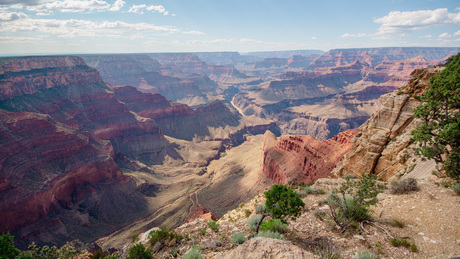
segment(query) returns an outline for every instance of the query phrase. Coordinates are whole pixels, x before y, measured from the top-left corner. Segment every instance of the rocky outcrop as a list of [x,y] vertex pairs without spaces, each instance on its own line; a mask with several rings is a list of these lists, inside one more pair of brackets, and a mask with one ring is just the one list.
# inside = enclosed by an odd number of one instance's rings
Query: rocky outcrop
[[290,182],[313,182],[320,178],[328,177],[330,172],[342,158],[347,151],[351,148],[352,144],[349,140],[359,131],[355,130],[348,130],[330,139],[323,141],[319,141],[308,135],[304,136],[282,136],[277,139],[270,131],[265,134],[263,153],[263,173],[267,178],[271,179],[278,184],[286,184]]
[[227,259],[238,258],[258,259],[259,258],[283,259],[308,258],[308,259],[319,258],[319,257],[296,246],[286,241],[277,239],[257,237],[250,240],[238,246],[238,247],[223,254],[221,258]]
[[195,220],[197,219],[216,220],[217,220],[207,208],[202,206],[198,206],[194,208],[192,212],[188,217],[186,220],[186,222],[190,222]]
[[359,132],[353,140],[353,146],[333,171],[332,174],[338,177],[348,174],[360,175],[363,173],[370,173],[375,174],[385,180],[411,166],[412,160],[410,158],[413,153],[410,148],[412,145],[410,141],[412,130],[416,127],[417,123],[413,116],[413,109],[421,103],[416,97],[424,94],[425,90],[429,88],[429,78],[439,72],[442,68],[431,68],[429,69],[417,69],[412,74],[412,78],[407,86],[396,91],[381,96],[379,100],[382,106],[372,117],[361,126]]

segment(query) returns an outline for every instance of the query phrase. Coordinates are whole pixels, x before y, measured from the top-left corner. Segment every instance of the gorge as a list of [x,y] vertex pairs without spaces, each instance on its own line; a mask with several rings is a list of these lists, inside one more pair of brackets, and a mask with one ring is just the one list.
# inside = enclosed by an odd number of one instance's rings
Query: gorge
[[[274,53],[163,53],[60,56],[10,57],[0,59],[0,210],[2,217],[0,232],[9,231],[17,237],[19,246],[25,247],[30,243],[60,245],[75,239],[88,243],[97,241],[99,246],[120,248],[133,235],[161,225],[175,227],[187,221],[192,213],[197,218],[209,212],[216,218],[222,217],[226,212],[251,199],[275,183],[313,182],[320,178],[372,171],[386,180],[413,164],[405,158],[404,151],[408,144],[408,132],[413,127],[411,113],[416,101],[413,96],[423,91],[410,85],[426,85],[430,75],[436,73],[436,68],[426,71],[420,68],[433,67],[459,52],[460,48],[375,48],[371,49],[336,49],[324,53],[320,51]],[[408,84],[412,76],[411,84],[397,92],[392,92]]]

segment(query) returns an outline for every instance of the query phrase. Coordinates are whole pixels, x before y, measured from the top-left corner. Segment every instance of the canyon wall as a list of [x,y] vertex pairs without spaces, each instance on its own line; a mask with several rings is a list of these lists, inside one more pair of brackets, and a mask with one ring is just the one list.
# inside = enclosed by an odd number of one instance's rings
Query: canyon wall
[[283,136],[276,138],[269,130],[265,134],[263,149],[263,167],[262,172],[267,178],[271,179],[277,184],[282,184],[304,182],[313,182],[320,178],[324,178],[328,177],[331,171],[349,150],[353,144],[350,141],[352,137],[358,133],[354,128],[343,132],[332,138],[327,140],[317,140],[308,135],[299,135]]
[[429,78],[442,70],[441,66],[436,68],[422,69],[413,70],[412,78],[408,85],[396,91],[381,96],[379,100],[382,105],[380,109],[368,120],[359,128],[359,133],[352,139],[353,145],[342,161],[336,167],[331,174],[338,177],[348,174],[360,175],[364,173],[370,173],[378,175],[382,179],[386,180],[412,166],[414,162],[413,157],[415,152],[410,148],[415,146],[410,141],[412,131],[417,126],[418,120],[414,119],[413,114],[413,109],[421,103],[416,96],[422,96],[429,87]]

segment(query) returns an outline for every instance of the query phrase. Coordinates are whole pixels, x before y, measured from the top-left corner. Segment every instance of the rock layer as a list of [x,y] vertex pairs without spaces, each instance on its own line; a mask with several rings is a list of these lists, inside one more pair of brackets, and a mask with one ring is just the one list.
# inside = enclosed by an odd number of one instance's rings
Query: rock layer
[[263,153],[263,174],[278,184],[286,184],[290,182],[313,182],[320,178],[328,177],[330,172],[342,158],[347,151],[351,148],[352,144],[349,140],[359,131],[355,130],[348,130],[330,139],[323,141],[319,141],[308,135],[304,136],[282,136],[276,139],[274,135],[270,132],[265,133]]
[[332,174],[338,177],[348,174],[360,175],[363,173],[377,174],[381,178],[385,180],[402,171],[411,166],[412,159],[409,159],[413,153],[410,148],[413,144],[410,141],[412,131],[416,126],[418,122],[413,116],[413,109],[418,106],[421,102],[415,97],[423,95],[425,91],[429,88],[429,78],[439,72],[443,68],[431,68],[429,69],[416,69],[412,74],[412,79],[407,86],[397,91],[383,95],[379,100],[382,106],[376,113],[359,128],[359,132],[353,140],[353,146],[333,171]]

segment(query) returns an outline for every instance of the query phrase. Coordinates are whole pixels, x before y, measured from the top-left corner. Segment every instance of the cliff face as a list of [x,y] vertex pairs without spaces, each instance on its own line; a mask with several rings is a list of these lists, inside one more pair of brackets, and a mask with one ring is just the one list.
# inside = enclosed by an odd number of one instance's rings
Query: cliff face
[[386,61],[394,61],[414,58],[421,56],[425,57],[429,61],[446,58],[459,52],[460,48],[431,48],[409,47],[400,47],[396,48],[373,48],[351,49],[337,49],[331,50],[314,61],[308,68],[311,69],[322,67],[331,67],[345,65],[355,62],[357,60],[361,62],[366,63],[371,66],[374,67]]
[[285,184],[291,182],[313,182],[320,178],[328,177],[330,172],[342,158],[347,151],[351,148],[352,144],[349,140],[359,131],[355,130],[347,130],[332,138],[324,141],[317,140],[308,135],[302,136],[282,136],[276,139],[274,135],[270,132],[265,133],[263,152],[263,173],[267,178],[271,179],[278,184]]
[[385,180],[411,166],[412,161],[410,158],[413,153],[410,148],[411,144],[410,140],[412,130],[416,127],[417,123],[413,116],[413,109],[421,103],[414,97],[422,95],[429,87],[429,78],[439,72],[441,68],[431,68],[429,69],[416,69],[412,74],[412,78],[407,86],[397,91],[390,93],[381,96],[379,100],[382,106],[376,113],[359,128],[359,132],[353,140],[353,146],[333,171],[332,174],[336,176],[342,176],[348,174],[360,175],[363,173],[369,173],[376,174],[380,177]]
[[[96,70],[87,66],[81,58],[73,57],[32,57],[1,59],[0,92],[0,134],[1,138],[0,155],[0,209],[2,216],[0,231],[12,231],[26,243],[32,240],[60,244],[66,240],[78,238],[88,241],[100,235],[109,233],[113,226],[120,227],[130,219],[137,217],[144,212],[145,202],[135,190],[135,185],[131,179],[123,176],[113,158],[117,154],[157,162],[169,144],[165,139],[160,129],[153,120],[136,116],[121,102],[116,99],[113,92],[102,80]],[[89,222],[96,224],[96,231],[88,235],[86,227],[90,229]],[[126,210],[112,211],[109,202],[116,208],[122,204],[126,205]],[[127,205],[122,199],[131,199],[137,202],[135,206]],[[37,235],[49,236],[46,238],[37,240]],[[105,199],[107,194],[115,195],[109,200]],[[61,234],[52,238],[56,232]]]

